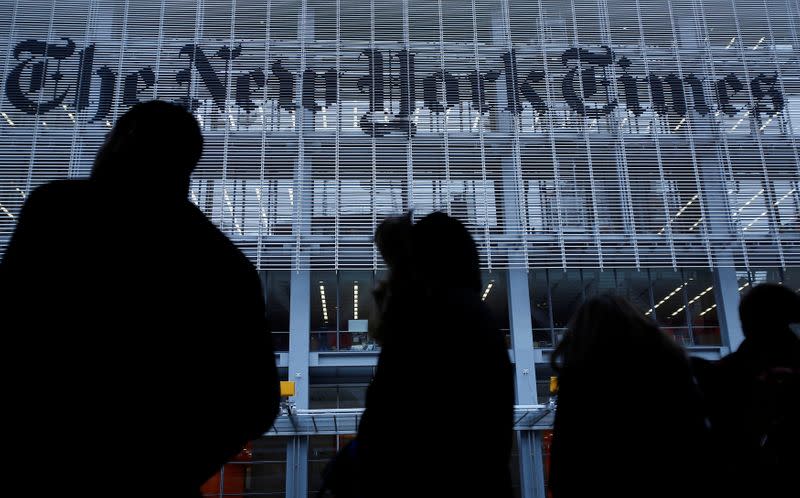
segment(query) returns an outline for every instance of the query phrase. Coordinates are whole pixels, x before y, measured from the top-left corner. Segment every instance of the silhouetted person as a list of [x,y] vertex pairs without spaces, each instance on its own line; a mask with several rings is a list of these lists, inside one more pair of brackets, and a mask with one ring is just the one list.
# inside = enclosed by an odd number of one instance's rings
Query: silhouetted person
[[706,460],[706,426],[687,356],[679,346],[626,300],[618,296],[604,295],[587,300],[573,316],[562,341],[553,353],[552,363],[559,376],[558,402],[551,451],[550,487],[554,498],[601,496],[630,497],[662,497],[707,496],[703,476]]
[[739,311],[745,339],[737,350],[715,364],[697,361],[699,378],[708,404],[715,446],[718,451],[716,458],[721,464],[720,484],[726,496],[754,496],[769,497],[796,496],[798,492],[797,473],[800,468],[800,339],[790,328],[791,323],[800,323],[800,296],[786,287],[774,284],[761,284],[751,289],[741,300]]
[[34,190],[26,200],[0,269],[0,304],[5,325],[3,354],[15,360],[13,368],[5,361],[5,382],[10,385],[3,412],[13,430],[9,441],[4,441],[4,464],[14,480],[35,494],[78,494],[97,496],[190,496],[199,494],[199,487],[248,442],[268,430],[277,412],[279,398],[276,368],[258,274],[243,254],[187,199],[190,175],[202,154],[203,138],[194,117],[176,105],[155,101],[134,106],[119,120],[98,153],[90,179],[51,182]]
[[503,338],[480,299],[481,284],[478,255],[474,241],[461,222],[442,213],[432,213],[412,226],[410,217],[388,220],[376,232],[376,243],[389,268],[389,278],[376,292],[376,303],[381,311],[377,336],[382,346],[376,373],[367,393],[365,410],[355,442],[345,449],[334,465],[342,469],[333,488],[340,497],[356,496],[360,498],[469,496],[508,497],[511,493],[509,461],[513,432],[513,373]]

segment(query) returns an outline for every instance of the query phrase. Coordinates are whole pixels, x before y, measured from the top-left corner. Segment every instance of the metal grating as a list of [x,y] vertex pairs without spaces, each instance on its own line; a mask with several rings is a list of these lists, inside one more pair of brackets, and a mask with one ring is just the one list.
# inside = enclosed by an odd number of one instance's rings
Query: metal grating
[[[296,409],[291,412],[283,413],[277,417],[273,426],[264,436],[290,436],[335,435],[356,434],[364,409]],[[514,405],[514,423],[513,427],[515,431],[536,431],[552,429],[556,408],[545,405]],[[448,415],[454,419],[462,416],[458,409],[448,408]]]
[[87,175],[95,151],[115,119],[136,101],[157,98],[180,101],[191,107],[207,136],[205,156],[193,179],[191,197],[262,269],[321,269],[374,268],[381,264],[370,238],[380,218],[412,208],[420,215],[442,209],[466,221],[480,244],[484,267],[563,268],[757,266],[800,265],[800,3],[796,0],[626,0],[622,1],[466,0],[0,0],[0,252],[7,242],[25,195],[44,181]]

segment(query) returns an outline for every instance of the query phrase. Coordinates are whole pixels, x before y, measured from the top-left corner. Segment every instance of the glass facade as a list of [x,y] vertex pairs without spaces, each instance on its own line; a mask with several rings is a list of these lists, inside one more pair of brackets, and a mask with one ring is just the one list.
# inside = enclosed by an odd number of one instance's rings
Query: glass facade
[[310,310],[311,351],[373,351],[377,346],[369,334],[370,321],[374,321],[375,310],[373,292],[376,281],[376,272],[369,270],[351,271],[327,271],[311,272],[312,286]]
[[480,243],[483,267],[563,268],[783,266],[800,264],[800,200],[797,139],[800,126],[800,74],[798,5],[782,0],[630,0],[619,2],[544,2],[533,0],[86,0],[0,0],[0,206],[0,252],[6,244],[20,206],[31,189],[48,180],[86,175],[95,151],[116,118],[135,102],[157,98],[183,103],[194,112],[206,135],[205,155],[193,179],[191,198],[263,269],[376,270],[381,264],[370,238],[381,217],[413,208],[418,215],[442,209],[466,221]]
[[716,305],[711,271],[703,269],[696,270],[646,269],[612,269],[603,271],[582,269],[565,271],[559,269],[531,271],[529,277],[530,305],[534,347],[551,348],[558,342],[573,313],[584,300],[595,295],[606,293],[622,294],[644,313],[652,318],[668,333],[684,346],[722,346],[718,321],[716,317]]
[[[413,209],[415,218],[438,209],[463,219],[480,246],[483,299],[505,334],[515,360],[534,349],[532,400],[547,400],[547,352],[558,343],[573,312],[586,298],[610,291],[624,295],[690,351],[720,356],[735,333],[735,296],[760,282],[781,282],[800,292],[800,4],[784,0],[599,0],[595,2],[513,0],[0,0],[0,255],[15,227],[20,207],[31,190],[50,180],[87,176],[97,149],[115,120],[133,104],[155,98],[181,103],[194,113],[206,139],[204,156],[192,179],[190,198],[259,268],[281,375],[298,381],[300,409],[337,410],[363,407],[366,389],[379,349],[368,333],[375,324],[374,287],[383,275],[383,264],[371,241],[381,218]],[[202,490],[206,496],[313,496],[324,463],[348,440],[349,434],[270,435],[253,443]],[[538,450],[517,441],[515,469]],[[516,471],[515,492],[527,498],[533,496]],[[526,272],[523,285],[511,278],[514,271]],[[526,383],[517,376],[517,394],[522,398]]]

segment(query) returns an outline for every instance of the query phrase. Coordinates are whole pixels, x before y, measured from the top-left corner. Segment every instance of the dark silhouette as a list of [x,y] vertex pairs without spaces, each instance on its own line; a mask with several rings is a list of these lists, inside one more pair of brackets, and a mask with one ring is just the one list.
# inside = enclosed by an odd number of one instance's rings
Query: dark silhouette
[[762,284],[751,289],[741,300],[739,311],[745,339],[737,350],[715,363],[694,359],[698,377],[706,397],[716,451],[715,460],[720,462],[720,485],[724,496],[740,497],[751,496],[774,497],[795,496],[798,492],[796,476],[800,464],[800,339],[790,328],[791,323],[800,323],[800,296],[786,287],[774,284]]
[[503,338],[480,299],[481,286],[478,254],[474,242],[462,223],[442,213],[432,213],[413,225],[409,217],[387,220],[377,229],[376,243],[389,268],[389,278],[376,291],[376,302],[381,314],[376,334],[382,346],[376,373],[367,393],[366,407],[355,441],[343,449],[326,471],[325,482],[339,498],[476,496],[507,497],[511,494],[509,462],[513,431],[513,373]]
[[621,497],[646,497],[708,496],[703,478],[707,444],[706,426],[699,395],[690,370],[688,358],[680,347],[622,297],[604,295],[587,300],[571,319],[566,334],[552,355],[553,368],[559,373],[558,402],[551,451],[550,487],[554,498],[566,498],[609,495]]
[[51,182],[34,190],[27,199],[0,268],[0,300],[4,322],[4,354],[15,362],[4,361],[6,383],[10,385],[3,404],[14,434],[4,443],[6,465],[11,462],[14,479],[33,494],[76,492],[92,496],[197,496],[200,486],[249,441],[267,431],[277,413],[279,394],[276,369],[258,274],[244,255],[187,199],[190,175],[202,153],[203,138],[193,116],[176,105],[155,101],[137,105],[121,117],[98,153],[90,179]]

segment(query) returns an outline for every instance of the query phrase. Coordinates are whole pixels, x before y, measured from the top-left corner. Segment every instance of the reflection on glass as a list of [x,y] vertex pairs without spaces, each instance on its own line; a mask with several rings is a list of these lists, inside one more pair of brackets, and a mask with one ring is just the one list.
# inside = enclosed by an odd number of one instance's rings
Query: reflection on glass
[[286,487],[286,458],[287,438],[270,436],[251,441],[243,450],[224,466],[222,470],[201,486],[201,494],[205,497],[215,497],[220,496],[220,490],[225,496],[263,495],[284,495]]
[[638,309],[643,313],[648,312],[653,306],[649,275],[647,270],[624,269],[615,270],[617,277],[618,292],[626,298]]
[[506,272],[502,270],[493,272],[485,271],[482,272],[482,283],[481,298],[489,310],[497,326],[506,338],[507,344],[510,348],[510,323],[508,301],[508,294]]
[[572,315],[577,309],[585,298],[585,295],[582,283],[580,270],[569,270],[565,271],[555,270],[548,270],[550,286],[552,309],[553,325],[555,329],[563,329],[569,321]]
[[669,269],[657,269],[651,271],[654,304],[645,314],[655,320],[665,332],[670,335],[680,344],[691,345],[692,338],[689,330],[686,307],[687,302],[686,289],[690,282],[687,278],[693,278],[690,276],[685,278],[680,272]]
[[796,292],[800,292],[800,268],[796,267],[791,267],[784,270],[784,277],[783,284],[788,287],[792,290]]
[[312,409],[329,409],[364,408],[367,388],[367,384],[349,384],[345,385],[314,385],[310,388],[309,399],[309,407]]
[[608,293],[615,293],[617,289],[616,280],[616,274],[615,270],[584,269],[581,270],[583,286],[586,298]]
[[550,299],[547,280],[547,270],[533,270],[529,272],[529,284],[531,315],[533,334],[534,347],[554,347],[551,327],[552,319],[551,321]]
[[322,484],[322,471],[329,461],[334,457],[337,452],[355,438],[355,434],[343,434],[339,435],[309,436],[308,469],[308,496],[316,496]]
[[691,318],[691,331],[693,339],[693,345],[697,346],[714,345],[721,345],[721,340],[716,308],[716,302],[713,284],[713,276],[711,270],[685,270],[684,274],[689,282],[687,286],[687,309]]
[[275,351],[289,351],[289,341],[290,279],[290,271],[260,271],[266,302],[266,311]]

